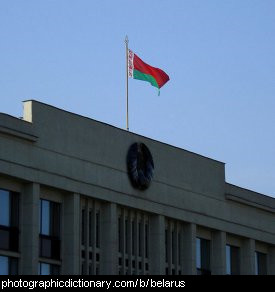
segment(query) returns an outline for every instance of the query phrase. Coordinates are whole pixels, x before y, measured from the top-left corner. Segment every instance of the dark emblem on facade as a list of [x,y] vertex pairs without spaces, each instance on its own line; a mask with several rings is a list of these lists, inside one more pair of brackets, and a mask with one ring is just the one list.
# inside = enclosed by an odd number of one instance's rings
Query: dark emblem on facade
[[154,164],[152,156],[149,150],[145,144],[141,143],[135,143],[130,146],[128,151],[127,160],[127,164],[129,177],[133,186],[134,187],[139,189],[144,190],[148,188],[153,177]]

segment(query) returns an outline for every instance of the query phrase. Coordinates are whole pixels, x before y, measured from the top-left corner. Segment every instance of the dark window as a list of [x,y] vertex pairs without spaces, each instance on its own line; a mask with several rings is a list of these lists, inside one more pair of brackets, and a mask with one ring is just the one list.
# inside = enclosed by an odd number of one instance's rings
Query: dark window
[[[90,209],[89,214],[89,246],[92,247],[93,235],[93,223],[92,216],[92,212]],[[84,239],[83,242],[82,244],[84,244]],[[84,229],[84,226],[83,227]]]
[[178,234],[178,264],[181,265],[181,241],[180,234]]
[[60,259],[60,205],[61,204],[45,200],[40,200],[40,256],[47,258]]
[[100,214],[98,211],[96,214],[96,247],[99,248],[100,246]]
[[5,226],[1,226],[0,229],[0,248],[5,250],[9,250],[10,248],[10,241],[11,243],[10,236],[10,228]]
[[169,230],[165,229],[165,259],[167,263],[168,261],[168,231]]
[[136,222],[132,221],[132,255],[135,255],[136,243],[136,232],[135,223]]
[[255,252],[255,274],[258,275],[267,275],[267,255],[263,253],[259,252]]
[[240,273],[240,251],[239,247],[232,246],[230,245],[226,245],[226,274],[231,275],[239,275]]
[[83,261],[81,267],[81,275],[86,275],[86,268],[85,267],[86,263],[87,262]]
[[56,265],[51,265],[51,275],[59,275],[60,273],[60,267]]
[[19,259],[10,257],[9,260],[9,271],[10,275],[18,275],[18,260]]
[[39,275],[59,275],[60,273],[60,267],[57,265],[50,264],[41,262],[39,264]]
[[5,250],[18,251],[19,233],[18,228],[14,227],[10,227],[0,226],[0,249]]
[[123,241],[122,234],[122,220],[120,216],[118,219],[118,251],[121,252],[122,252],[122,239]]
[[140,221],[138,224],[138,235],[139,247],[139,251],[138,255],[141,256],[142,254],[142,224]]
[[128,235],[129,231],[128,233],[129,228],[128,225],[128,221],[126,218],[125,223],[125,253],[128,254],[128,243],[129,241],[128,238],[129,240]]
[[0,256],[0,275],[18,275],[18,259],[16,258],[9,257],[5,256]]
[[205,239],[197,238],[196,241],[196,254],[197,274],[200,275],[209,275],[211,274],[210,265],[210,241]]
[[0,189],[0,249],[14,251],[18,251],[19,233],[19,228],[18,230],[19,222],[19,194],[17,193],[4,190]]
[[60,258],[60,240],[57,238],[49,236],[41,235],[40,236],[40,256],[42,257],[55,259],[59,260]]
[[145,225],[145,257],[148,258],[149,241],[149,230],[147,222]]
[[85,229],[86,223],[85,225],[86,220],[85,220],[86,218],[86,214],[85,209],[82,209],[81,216],[81,241],[82,245],[85,245],[86,233],[86,227]]
[[171,237],[172,241],[172,264],[175,264],[175,253],[176,245],[175,247],[176,241],[176,237],[175,239],[176,234],[175,231],[172,231],[172,239]]

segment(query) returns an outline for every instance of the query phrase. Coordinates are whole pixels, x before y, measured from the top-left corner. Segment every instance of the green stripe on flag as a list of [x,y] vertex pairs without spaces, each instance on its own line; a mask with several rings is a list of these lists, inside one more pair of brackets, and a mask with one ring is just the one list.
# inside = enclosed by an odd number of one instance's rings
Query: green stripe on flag
[[156,87],[159,88],[159,87],[156,80],[152,75],[143,73],[139,71],[134,69],[133,72],[133,78],[136,79],[146,81],[151,83],[151,85]]

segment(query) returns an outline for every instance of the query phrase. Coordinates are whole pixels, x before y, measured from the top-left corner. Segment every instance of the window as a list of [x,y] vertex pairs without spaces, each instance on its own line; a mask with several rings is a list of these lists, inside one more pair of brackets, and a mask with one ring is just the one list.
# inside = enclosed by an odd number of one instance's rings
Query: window
[[60,267],[57,265],[50,264],[41,262],[39,263],[39,267],[38,274],[41,275],[59,275],[60,273]]
[[230,245],[226,245],[226,274],[229,275],[239,275],[240,273],[240,251],[239,247],[232,246]]
[[40,256],[45,258],[60,259],[60,205],[61,204],[45,200],[40,200]]
[[175,264],[176,258],[175,260],[176,250],[176,234],[175,230],[173,230],[171,236],[171,240],[172,240],[171,244],[172,250],[172,264]]
[[1,210],[0,217],[0,224],[3,226],[10,226],[10,194],[8,191],[0,190],[0,206]]
[[132,224],[132,255],[135,255],[136,251],[136,227],[134,219],[131,224]]
[[85,209],[82,209],[81,214],[81,228],[82,232],[81,233],[81,241],[82,245],[85,245],[86,235],[86,213]]
[[181,265],[181,238],[179,233],[178,236],[178,264]]
[[125,233],[125,253],[128,254],[128,250],[129,238],[128,234],[129,232],[128,220],[126,218],[125,220],[125,225],[124,229]]
[[267,275],[267,255],[263,253],[255,251],[255,274],[258,275]]
[[99,210],[96,214],[96,247],[99,248],[100,248],[100,215]]
[[165,259],[167,263],[168,261],[168,230],[166,227],[165,232]]
[[0,275],[17,275],[18,273],[18,260],[15,258],[4,256],[0,256]]
[[197,274],[200,275],[209,275],[211,274],[210,267],[210,241],[205,239],[197,238],[196,241],[196,256]]
[[19,225],[19,194],[17,193],[4,190],[0,189],[0,249],[14,251],[18,251],[19,231],[18,227]]
[[141,256],[142,256],[142,238],[143,240],[142,235],[142,224],[140,221],[138,224],[138,244],[139,242],[138,247],[138,255]]
[[61,204],[50,201],[44,200],[40,200],[40,212],[41,216],[40,225],[40,234],[50,236],[60,237],[60,205]]
[[81,275],[86,275],[86,262],[84,261],[82,261],[81,270]]
[[146,223],[145,226],[145,257],[148,258],[149,248],[149,230],[148,223]]
[[123,240],[122,233],[122,219],[120,216],[118,219],[118,251],[121,252],[122,252],[122,245],[123,247],[122,238]]
[[[92,247],[93,245],[93,236],[94,232],[93,228],[94,230],[93,226],[94,228],[93,223],[93,214],[91,208],[89,211],[89,216],[88,220],[89,222],[88,226],[89,230],[89,247]],[[82,243],[83,245],[85,244],[85,240],[84,239]],[[82,234],[84,234],[83,231]],[[84,226],[86,225],[82,225]],[[82,227],[84,228],[86,227]]]

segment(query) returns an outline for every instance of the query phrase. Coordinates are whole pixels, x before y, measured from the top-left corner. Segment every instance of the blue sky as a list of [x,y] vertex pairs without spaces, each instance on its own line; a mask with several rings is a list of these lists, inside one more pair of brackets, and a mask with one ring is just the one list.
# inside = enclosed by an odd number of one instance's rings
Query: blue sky
[[129,80],[130,131],[218,160],[226,162],[226,181],[268,195],[275,196],[275,47],[275,0],[142,0],[136,1],[124,0],[0,0],[0,87],[1,111],[18,117],[22,115],[22,100],[34,99],[125,129],[125,53],[124,40],[126,33],[129,38],[129,47],[146,62],[162,69],[170,75],[170,80],[162,89],[159,97],[156,89],[147,83],[136,80]]

